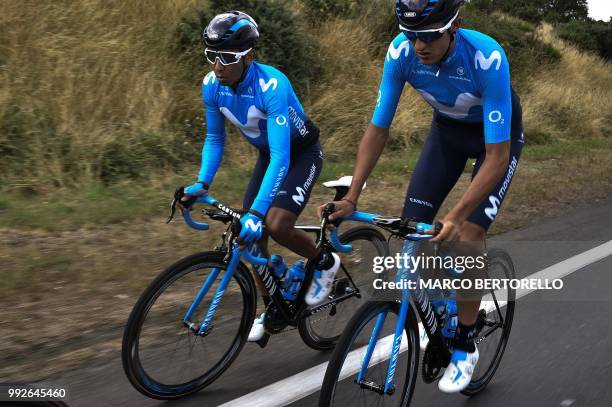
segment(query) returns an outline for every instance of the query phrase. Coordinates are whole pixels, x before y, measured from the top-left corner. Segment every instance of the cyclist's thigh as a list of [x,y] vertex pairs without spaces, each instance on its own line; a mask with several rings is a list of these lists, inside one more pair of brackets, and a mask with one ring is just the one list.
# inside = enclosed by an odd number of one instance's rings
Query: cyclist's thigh
[[269,164],[269,156],[264,152],[260,151],[259,156],[253,170],[253,172],[245,193],[243,200],[243,208],[246,212],[252,205],[258,193],[264,176],[267,168]]
[[[511,182],[516,171],[522,148],[524,144],[524,137],[519,105],[516,109],[513,102],[513,117],[511,129],[511,146],[510,151],[509,164],[504,175],[489,195],[480,204],[467,220],[481,226],[486,230],[490,227],[496,216],[503,201],[507,195]],[[472,175],[472,179],[476,175],[485,159],[486,154],[482,153],[476,161]],[[517,113],[515,118],[515,112]]]
[[309,146],[300,148],[296,151],[292,153],[290,167],[284,181],[271,206],[274,207],[285,209],[299,216],[306,205],[316,181],[320,174],[323,164],[323,156],[320,144],[317,142]]
[[402,216],[411,217],[423,222],[431,223],[447,195],[456,183],[464,169],[468,156],[462,151],[449,144],[445,139],[449,137],[462,137],[461,128],[453,130],[452,126],[442,125],[434,118],[432,125],[409,183],[404,205]]

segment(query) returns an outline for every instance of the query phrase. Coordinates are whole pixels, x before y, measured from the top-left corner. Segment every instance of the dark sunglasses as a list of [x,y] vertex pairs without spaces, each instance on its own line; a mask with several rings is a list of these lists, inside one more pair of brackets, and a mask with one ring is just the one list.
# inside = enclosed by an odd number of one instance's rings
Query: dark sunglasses
[[443,36],[445,31],[443,32],[436,31],[434,32],[416,32],[412,31],[402,30],[403,33],[408,40],[414,43],[418,39],[428,44],[433,42],[439,39]]
[[205,52],[206,57],[209,63],[214,65],[218,59],[222,65],[230,65],[239,62],[241,58],[248,54],[252,50],[250,49],[241,52],[219,51],[211,50],[207,48]]

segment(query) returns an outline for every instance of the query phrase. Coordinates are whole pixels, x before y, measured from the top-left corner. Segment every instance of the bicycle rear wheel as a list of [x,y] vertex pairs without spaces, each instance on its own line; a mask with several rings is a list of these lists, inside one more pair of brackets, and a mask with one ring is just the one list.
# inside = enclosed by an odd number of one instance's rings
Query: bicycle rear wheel
[[[469,396],[479,393],[486,387],[493,377],[500,363],[508,341],[512,324],[515,306],[515,290],[508,288],[504,290],[490,291],[485,295],[482,301],[477,321],[478,335],[475,341],[479,351],[479,360],[474,371],[472,380],[468,386],[462,393]],[[505,251],[497,249],[491,249],[488,254],[489,265],[486,279],[515,279],[515,271],[511,258]]]
[[212,329],[204,336],[197,335],[183,324],[183,319],[202,285],[213,269],[220,269],[221,273],[193,314],[191,321],[199,327],[214,296],[226,266],[223,260],[224,252],[206,252],[190,256],[176,263],[160,274],[142,294],[131,313],[124,332],[122,351],[123,368],[132,385],[145,396],[158,399],[175,399],[198,391],[209,385],[228,368],[244,346],[250,326],[255,314],[255,288],[252,278],[243,263],[239,264],[212,319]]
[[394,376],[395,392],[391,395],[386,394],[382,395],[370,390],[363,389],[356,382],[368,345],[373,328],[379,315],[386,314],[385,321],[368,367],[366,379],[381,385],[385,384],[393,342],[393,335],[399,311],[399,303],[393,302],[369,301],[360,308],[347,325],[333,353],[325,374],[319,400],[319,407],[342,406],[360,407],[381,406],[408,407],[413,394],[418,370],[418,329],[414,309],[410,307],[405,323],[405,328],[401,346],[401,352],[397,362]]
[[374,256],[387,256],[389,251],[386,239],[378,230],[370,227],[353,227],[338,237],[343,244],[352,244],[352,251],[346,254],[338,253],[341,258],[342,266],[336,276],[331,294],[327,301],[331,301],[346,294],[353,290],[351,282],[343,268],[349,273],[360,292],[360,297],[354,296],[299,321],[298,328],[302,339],[310,347],[317,350],[328,350],[333,349],[346,324],[359,307],[369,299],[373,291],[372,282],[372,265]]

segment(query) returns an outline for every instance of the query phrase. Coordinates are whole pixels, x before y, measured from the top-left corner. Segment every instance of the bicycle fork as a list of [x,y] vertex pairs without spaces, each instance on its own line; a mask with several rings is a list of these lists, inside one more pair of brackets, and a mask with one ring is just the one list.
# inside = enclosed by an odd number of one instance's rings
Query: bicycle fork
[[184,325],[198,335],[206,335],[212,327],[211,322],[217,308],[220,303],[232,277],[240,260],[241,254],[238,250],[233,250],[231,257],[225,272],[204,318],[202,323],[199,327],[194,323],[190,321],[195,311],[218,277],[221,271],[219,268],[213,268],[211,272],[202,286],[188,310],[183,320]]
[[[403,332],[406,327],[406,323],[410,306],[410,298],[411,294],[409,290],[404,289],[401,296],[400,307],[391,346],[391,356],[384,386],[367,380],[367,370],[386,318],[387,312],[382,313],[378,316],[356,382],[361,388],[373,391],[380,394],[392,395],[395,391],[393,381],[400,353],[405,350],[408,345],[407,341],[402,347]],[[433,307],[429,301],[426,291],[418,288],[419,276],[414,269],[411,279],[417,282],[414,292],[414,299],[418,314],[430,339],[431,344],[438,349],[446,350],[444,356],[450,359],[450,355],[444,345]],[[403,249],[403,253],[414,253],[416,248],[415,241],[406,241]],[[404,280],[409,274],[407,269],[401,269],[398,274],[399,281]],[[411,346],[418,346],[417,340]]]

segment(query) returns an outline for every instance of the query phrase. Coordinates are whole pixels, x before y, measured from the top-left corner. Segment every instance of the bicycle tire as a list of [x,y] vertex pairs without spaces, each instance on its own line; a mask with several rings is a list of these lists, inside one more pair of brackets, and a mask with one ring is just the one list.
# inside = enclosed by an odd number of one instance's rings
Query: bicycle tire
[[[213,367],[197,377],[185,383],[164,384],[156,380],[145,371],[139,353],[139,341],[142,328],[150,309],[161,294],[180,278],[194,270],[199,270],[196,266],[217,267],[225,271],[226,265],[223,261],[225,253],[216,251],[198,253],[180,260],[166,269],[155,279],[150,284],[140,296],[131,313],[124,331],[122,346],[122,362],[125,373],[131,384],[141,393],[151,398],[169,400],[183,397],[201,390],[212,383],[231,365],[242,349],[247,339],[250,327],[255,315],[256,301],[256,291],[254,282],[244,263],[240,262],[234,272],[233,279],[238,285],[243,301],[242,313],[239,326],[236,335],[221,358]],[[184,314],[177,313],[178,322],[181,322]]]
[[[495,354],[482,376],[473,378],[468,387],[461,393],[467,396],[473,396],[483,391],[492,379],[496,371],[500,364],[507,345],[512,325],[515,306],[515,301],[516,295],[515,290],[508,288],[507,302],[505,306],[504,324],[499,343],[497,345]],[[500,265],[504,271],[504,278],[515,279],[515,272],[513,263],[508,253],[500,249],[492,249],[488,251],[489,269],[493,266]],[[477,367],[482,368],[478,362]]]
[[[318,313],[302,319],[298,323],[298,327],[299,333],[304,343],[311,348],[320,351],[325,351],[333,349],[343,330],[346,322],[342,322],[341,318],[338,314],[336,306],[334,315],[330,315],[331,313],[324,312]],[[340,241],[344,244],[352,243],[355,249],[356,242],[361,241],[369,241],[368,247],[376,250],[376,256],[387,256],[389,252],[388,244],[385,237],[381,232],[374,228],[365,226],[357,226],[346,231],[339,236]],[[365,293],[357,302],[352,299],[345,300],[352,304],[342,303],[337,305],[342,307],[347,310],[341,314],[345,316],[344,321],[348,320],[366,299]],[[329,332],[318,332],[313,326],[313,318],[317,322],[326,318],[334,318],[333,322],[335,326],[325,330]],[[367,276],[364,276],[362,283],[367,285],[371,284],[371,267]],[[342,271],[339,271],[334,285],[337,285],[339,280],[344,278]],[[347,265],[349,274],[351,265]],[[367,287],[360,286],[359,288],[363,289]],[[351,276],[355,279],[359,276]],[[340,254],[342,260],[344,255]],[[348,261],[343,261],[343,263],[348,263]],[[361,285],[357,281],[356,284]]]
[[[365,327],[370,322],[379,314],[383,312],[391,312],[398,315],[400,303],[387,301],[369,301],[363,304],[347,325],[332,355],[325,373],[319,399],[319,407],[332,407],[337,385],[344,363],[360,333]],[[406,352],[408,356],[406,367],[406,379],[401,389],[402,393],[399,406],[405,407],[409,405],[413,395],[418,373],[419,356],[418,331],[416,316],[412,305],[410,305],[405,323],[405,331],[407,339],[407,348]],[[338,407],[348,405],[355,406],[354,401],[347,404],[337,404]],[[353,382],[356,391],[363,391]],[[399,372],[399,368],[395,374],[396,381]],[[380,364],[387,366],[386,362]],[[369,401],[366,405],[372,405]]]

